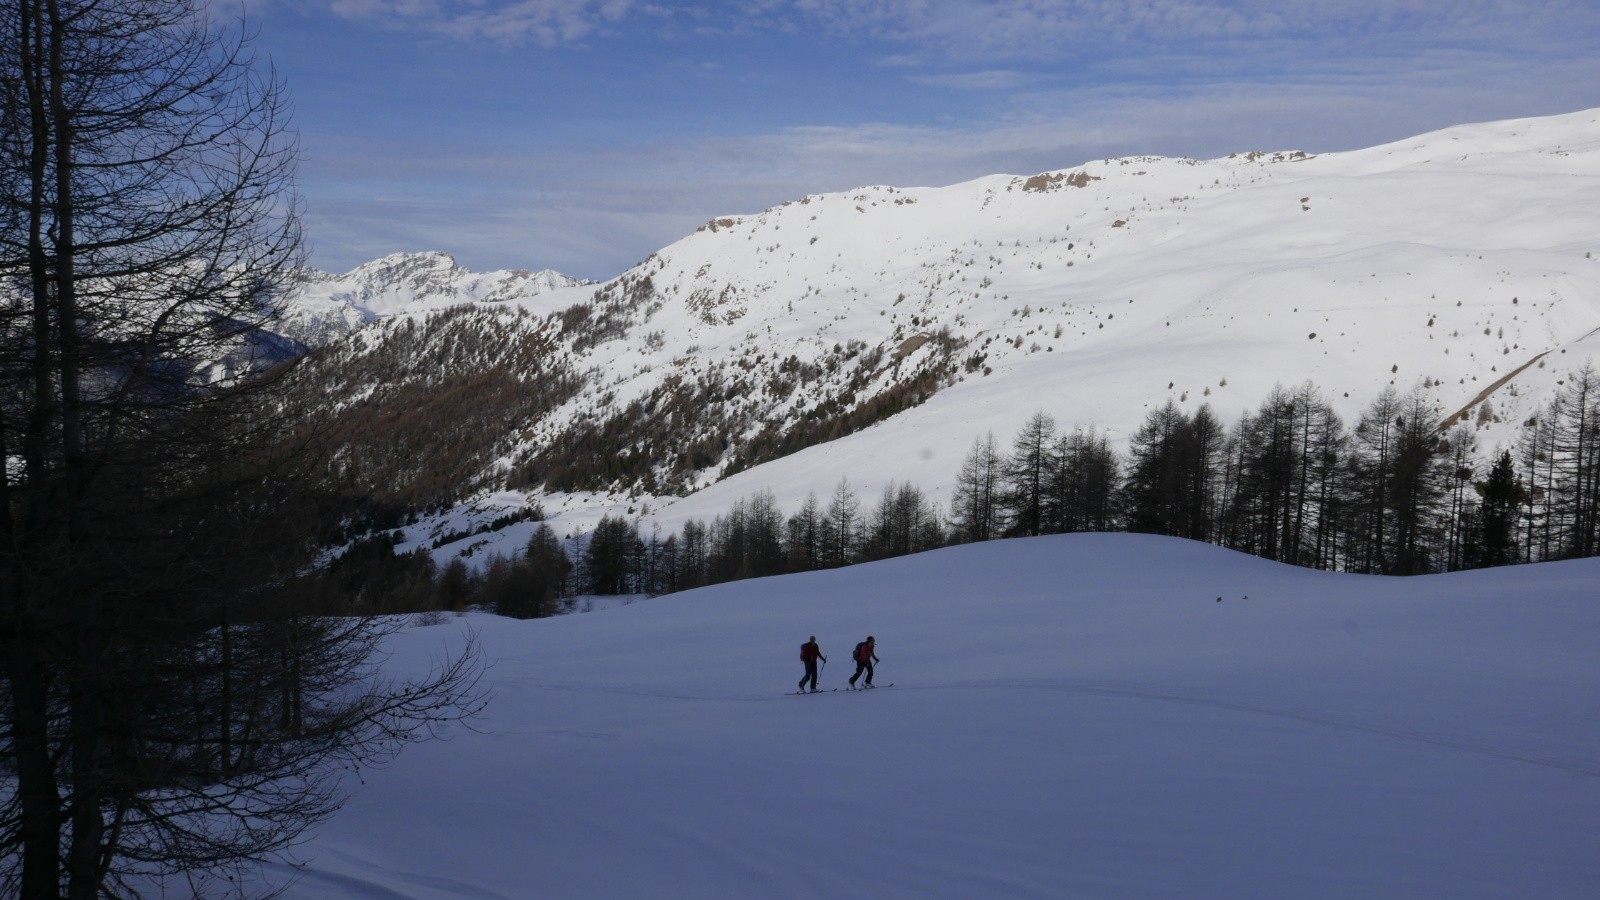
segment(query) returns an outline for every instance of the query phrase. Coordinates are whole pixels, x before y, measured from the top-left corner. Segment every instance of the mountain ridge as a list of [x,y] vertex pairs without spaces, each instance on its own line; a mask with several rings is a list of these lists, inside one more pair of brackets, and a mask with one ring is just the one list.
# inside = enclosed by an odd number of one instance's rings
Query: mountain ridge
[[[501,389],[539,395],[538,411],[518,413],[466,462],[418,438],[407,453],[457,471],[465,492],[429,504],[507,488],[559,497],[577,517],[645,499],[670,522],[722,508],[742,493],[768,486],[786,506],[849,475],[864,492],[911,479],[943,499],[970,440],[988,430],[1006,437],[1036,408],[1125,441],[1148,409],[1169,399],[1190,410],[1209,402],[1226,419],[1261,402],[1274,384],[1315,383],[1349,422],[1381,387],[1423,385],[1444,421],[1464,413],[1488,448],[1504,441],[1594,349],[1600,314],[1600,270],[1591,254],[1600,203],[1600,110],[1458,127],[1355,152],[1248,152],[1213,160],[1149,157],[1096,160],[1031,176],[994,175],[942,188],[869,187],[804,197],[755,214],[717,217],[608,282],[505,297],[502,302],[436,294],[329,347],[303,367],[317,405],[417,404],[420,393],[501,371]],[[382,352],[431,364],[376,382],[357,373]]]
[[310,268],[300,270],[280,306],[278,333],[312,347],[320,347],[378,319],[458,303],[494,303],[524,299],[553,290],[584,285],[591,282],[551,270],[516,269],[473,272],[460,265],[451,254],[438,251],[394,252],[337,275]]

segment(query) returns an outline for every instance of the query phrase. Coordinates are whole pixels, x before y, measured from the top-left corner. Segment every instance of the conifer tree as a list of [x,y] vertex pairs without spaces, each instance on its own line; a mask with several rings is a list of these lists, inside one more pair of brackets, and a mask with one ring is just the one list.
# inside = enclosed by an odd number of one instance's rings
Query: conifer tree
[[1120,464],[1106,437],[1082,426],[1057,439],[1051,449],[1048,483],[1044,507],[1045,531],[1051,533],[1111,530],[1115,521],[1114,502],[1120,480]]
[[1518,561],[1519,555],[1516,539],[1517,518],[1524,499],[1524,491],[1516,476],[1514,463],[1510,451],[1503,451],[1491,468],[1488,477],[1477,486],[1481,501],[1476,535],[1467,558],[1470,565],[1485,567],[1508,565]]
[[1438,410],[1419,386],[1404,397],[1386,387],[1368,408],[1357,425],[1349,472],[1353,489],[1349,534],[1351,565],[1357,571],[1391,574],[1418,574],[1436,569],[1440,545],[1440,507],[1446,491],[1441,443],[1437,431]]
[[1229,478],[1226,545],[1269,558],[1314,566],[1328,556],[1333,524],[1328,514],[1343,439],[1341,422],[1314,387],[1308,383],[1291,392],[1277,385],[1254,414],[1242,417],[1231,438],[1233,471]]
[[642,545],[636,527],[623,517],[606,515],[602,518],[589,538],[584,553],[588,592],[601,595],[618,595],[631,593],[635,591]]
[[1189,537],[1194,527],[1190,519],[1197,474],[1193,452],[1192,423],[1170,398],[1163,406],[1152,410],[1130,441],[1129,465],[1124,487],[1124,500],[1130,531]]
[[1055,438],[1056,422],[1047,414],[1040,410],[1031,416],[1014,439],[1012,452],[1005,462],[1003,471],[1004,481],[1003,502],[1005,514],[1006,534],[1014,536],[1030,536],[1044,533],[1046,492],[1050,477],[1051,453]]

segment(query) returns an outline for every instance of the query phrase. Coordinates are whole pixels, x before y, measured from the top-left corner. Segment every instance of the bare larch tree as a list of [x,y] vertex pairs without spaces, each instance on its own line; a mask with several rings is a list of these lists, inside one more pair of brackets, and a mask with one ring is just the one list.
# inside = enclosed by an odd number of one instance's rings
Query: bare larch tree
[[252,58],[242,28],[218,27],[197,0],[17,0],[0,9],[0,652],[0,893],[30,897],[97,898],[177,873],[193,880],[286,847],[338,806],[335,764],[369,760],[480,704],[472,648],[415,682],[385,682],[369,655],[388,627],[377,621],[318,619],[291,598],[308,559],[311,500],[303,455],[283,451],[270,397],[275,381],[250,359],[252,343],[299,258],[299,208],[293,185],[297,151],[280,82]]

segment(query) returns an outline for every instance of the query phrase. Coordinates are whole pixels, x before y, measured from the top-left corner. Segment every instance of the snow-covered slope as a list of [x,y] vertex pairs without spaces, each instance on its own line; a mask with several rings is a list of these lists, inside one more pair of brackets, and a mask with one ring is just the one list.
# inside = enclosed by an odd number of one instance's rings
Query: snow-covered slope
[[719,217],[600,288],[565,289],[483,308],[479,339],[464,351],[459,328],[422,339],[415,313],[385,321],[321,361],[326,404],[383,403],[388,389],[338,376],[388,342],[406,340],[407,356],[431,360],[406,378],[435,385],[496,364],[517,345],[538,346],[542,370],[521,369],[524,386],[554,376],[573,386],[527,420],[507,421],[483,471],[462,474],[463,484],[535,485],[572,471],[576,446],[607,459],[566,486],[645,501],[668,525],[721,512],[742,494],[769,486],[787,509],[812,489],[824,496],[843,474],[871,499],[892,479],[913,481],[943,499],[972,438],[992,429],[1004,443],[1036,409],[1051,413],[1064,428],[1090,424],[1122,443],[1153,406],[1172,398],[1189,411],[1209,402],[1224,423],[1257,406],[1273,386],[1313,381],[1351,424],[1384,385],[1427,387],[1442,422],[1459,414],[1477,426],[1485,450],[1503,442],[1600,343],[1600,109],[1567,115],[1457,127],[1374,149],[1335,154],[1245,153],[1214,160],[1135,158],[1101,160],[1029,177],[994,176],[943,188],[876,187],[808,197],[755,215]]
[[[406,750],[394,767],[364,774],[349,804],[307,847],[290,898],[369,897],[1227,897],[1589,897],[1600,880],[1600,716],[1599,559],[1414,578],[1337,575],[1287,567],[1205,545],[1141,535],[1075,535],[972,545],[830,572],[733,583],[591,614],[520,622],[478,616],[404,635],[390,664],[396,672],[420,669],[474,626],[488,651],[496,697],[478,729]],[[871,632],[879,641],[879,691],[784,697],[799,677],[798,645],[816,633],[828,658],[823,687],[844,685],[850,647]]]
[[550,270],[504,270],[478,274],[461,267],[449,254],[433,252],[391,254],[338,276],[312,269],[303,272],[294,290],[282,302],[283,317],[280,332],[314,348],[341,337],[375,319],[462,303],[491,303],[530,298],[547,291],[586,284],[582,280]]
[[[1209,401],[1226,419],[1259,402],[1275,383],[1316,382],[1352,420],[1383,384],[1431,383],[1443,414],[1476,407],[1477,395],[1525,364],[1533,365],[1492,397],[1499,421],[1516,425],[1577,358],[1593,355],[1600,305],[1600,111],[1567,116],[1451,129],[1386,147],[1310,158],[1297,154],[1247,154],[1220,160],[1116,159],[1028,179],[996,177],[943,189],[877,189],[820,197],[720,224],[660,252],[651,275],[667,304],[653,325],[688,342],[783,357],[785,350],[855,338],[896,349],[910,336],[949,327],[993,374],[968,380],[897,422],[893,439],[858,441],[852,456],[876,457],[897,446],[901,473],[928,482],[946,480],[975,432],[1012,433],[1030,411],[1041,407],[1067,422],[1098,423],[1124,438],[1152,405],[1171,397],[1190,409]],[[696,299],[728,298],[701,315]],[[704,321],[717,315],[735,324],[719,328]]]

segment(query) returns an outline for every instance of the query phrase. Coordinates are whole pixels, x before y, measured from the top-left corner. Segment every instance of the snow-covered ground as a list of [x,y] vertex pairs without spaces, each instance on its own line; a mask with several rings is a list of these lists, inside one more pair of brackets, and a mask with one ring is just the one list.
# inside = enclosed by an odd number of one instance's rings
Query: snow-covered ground
[[[1600,871],[1600,559],[1407,579],[1315,573],[1180,540],[1138,535],[1074,535],[973,545],[841,570],[733,583],[590,614],[520,622],[477,615],[407,632],[395,645],[394,669],[420,668],[475,627],[490,657],[496,697],[478,728],[407,750],[392,768],[364,773],[346,808],[305,847],[288,898],[603,897],[1594,897]],[[870,633],[878,638],[880,691],[787,697],[800,675],[799,644],[816,633],[828,658],[823,687],[844,685],[850,647]]]

